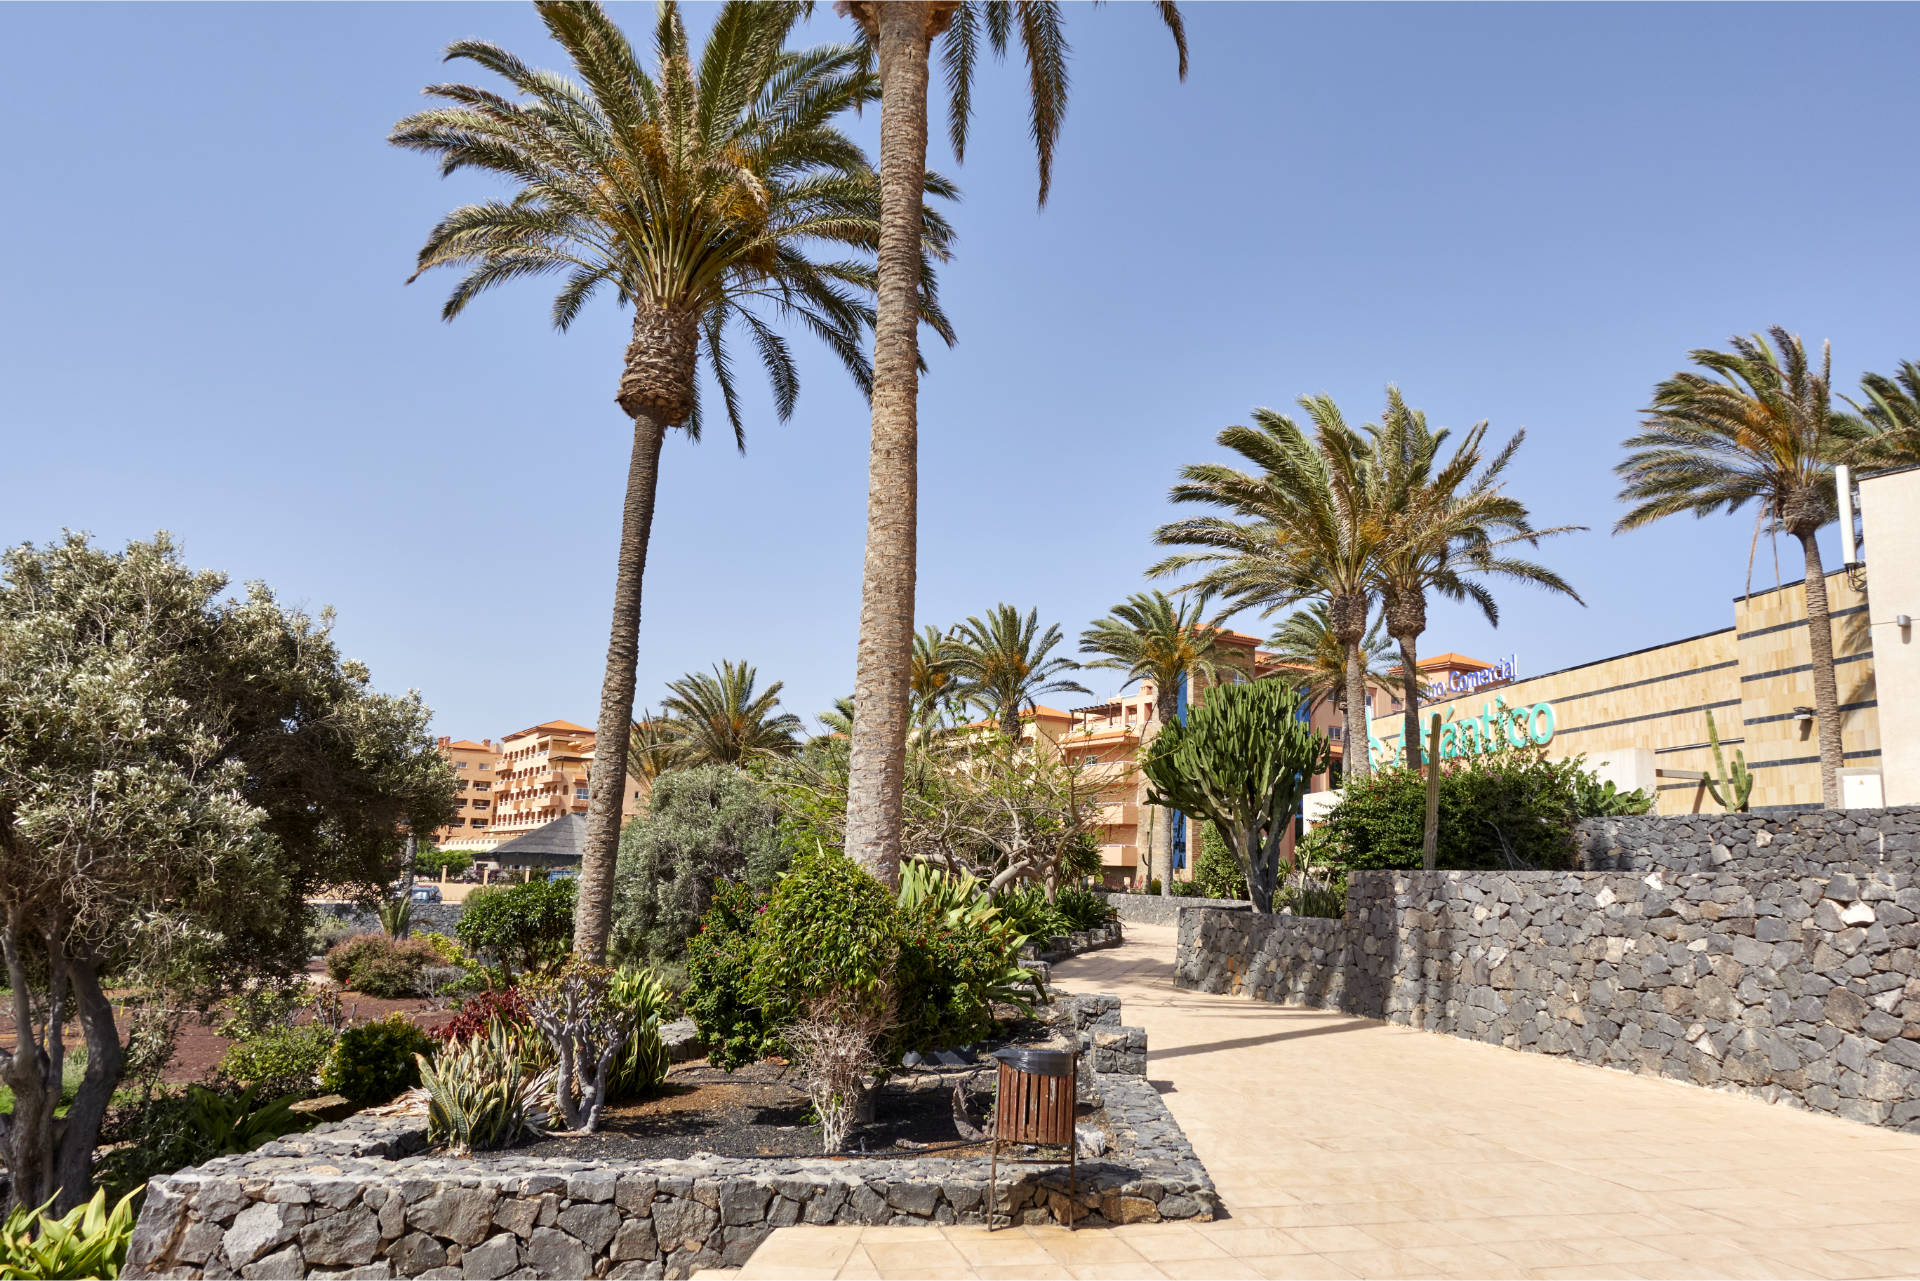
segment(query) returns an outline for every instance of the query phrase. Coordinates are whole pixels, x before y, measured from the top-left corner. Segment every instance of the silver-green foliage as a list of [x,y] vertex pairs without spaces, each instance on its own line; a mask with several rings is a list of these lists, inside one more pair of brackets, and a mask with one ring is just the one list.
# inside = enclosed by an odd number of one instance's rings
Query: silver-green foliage
[[[192,571],[166,535],[110,552],[73,533],[45,546],[20,545],[0,554],[0,942],[15,971],[12,1002],[18,1046],[0,1052],[0,1078],[16,1098],[1,1140],[13,1204],[76,1206],[89,1194],[93,1146],[128,1057],[118,1016],[145,1003],[178,1008],[264,974],[297,972],[306,962],[307,897],[325,885],[379,892],[403,856],[402,824],[426,831],[453,813],[452,772],[435,749],[420,699],[375,694],[365,667],[341,657],[329,634],[331,620],[284,607],[258,582],[236,600],[223,574]],[[89,1051],[87,1072],[61,1124],[54,1124],[65,1060],[61,1022],[75,1018]],[[54,975],[53,991],[30,1001],[25,974]],[[107,981],[138,994],[118,1008],[105,994]]]
[[1303,695],[1278,679],[1215,687],[1184,722],[1171,722],[1151,744],[1142,765],[1152,789],[1150,801],[1217,824],[1240,864],[1256,911],[1271,912],[1278,884],[1280,850],[1313,775],[1326,771],[1331,753],[1327,739],[1299,718]]
[[719,764],[670,770],[658,778],[645,814],[628,823],[622,833],[613,914],[613,952],[620,960],[673,970],[684,963],[686,944],[712,904],[716,883],[742,882],[767,891],[790,860],[778,829],[780,814],[764,786],[746,772]]
[[490,1022],[485,1033],[446,1045],[431,1059],[415,1054],[420,1078],[429,1095],[428,1134],[431,1141],[446,1143],[454,1156],[506,1147],[526,1135],[540,1135],[553,1123],[547,1104],[554,1090],[554,1068],[539,1070],[516,1036],[497,1019]]

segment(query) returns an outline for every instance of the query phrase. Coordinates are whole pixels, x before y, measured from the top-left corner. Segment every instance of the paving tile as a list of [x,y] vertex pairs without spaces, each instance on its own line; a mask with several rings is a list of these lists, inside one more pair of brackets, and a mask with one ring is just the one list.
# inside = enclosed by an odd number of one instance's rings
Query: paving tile
[[1268,1281],[1348,1281],[1359,1276],[1324,1256],[1315,1254],[1298,1254],[1247,1258],[1242,1261]]
[[931,1241],[900,1234],[933,1230],[871,1228],[853,1237],[816,1237],[817,1257],[789,1235],[830,1230],[791,1227],[772,1234],[741,1274],[844,1256],[838,1273],[849,1280],[1026,1267],[1045,1277],[1130,1266],[1132,1275],[1347,1278],[1362,1264],[1385,1275],[1841,1278],[1920,1275],[1920,1136],[1861,1126],[1745,1098],[1331,1013],[1176,991],[1169,980],[1175,930],[1129,925],[1126,946],[1071,959],[1053,971],[1062,989],[1119,994],[1128,1023],[1148,1030],[1152,1079],[1172,1084],[1163,1097],[1214,1177],[1230,1216],[1214,1223],[1082,1230],[1014,1229],[994,1237],[1028,1245],[972,1248],[964,1227]]

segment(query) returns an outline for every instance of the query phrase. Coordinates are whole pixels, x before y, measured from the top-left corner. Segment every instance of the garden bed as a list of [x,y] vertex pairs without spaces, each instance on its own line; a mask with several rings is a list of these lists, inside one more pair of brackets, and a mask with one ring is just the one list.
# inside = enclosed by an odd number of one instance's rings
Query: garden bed
[[[730,1156],[714,1149],[769,1133],[818,1144],[811,1127],[779,1128],[796,1117],[775,1064],[735,1074],[731,1103],[712,1091],[699,1107],[642,1106],[627,1121],[652,1137],[571,1136],[460,1160],[428,1148],[423,1117],[364,1115],[153,1181],[123,1276],[290,1277],[317,1275],[464,1277],[684,1277],[699,1268],[742,1264],[768,1232],[786,1224],[978,1223],[986,1212],[989,1162],[979,1151],[891,1149],[833,1158],[790,1152]],[[1214,1217],[1219,1203],[1206,1172],[1144,1074],[1144,1037],[1119,1025],[1118,1001],[1110,997],[1062,998],[1051,1010],[1053,1037],[1081,1050],[1083,1091],[1106,1143],[1102,1155],[1080,1159],[1075,1198],[1070,1199],[1066,1165],[1002,1168],[999,1213],[1018,1223],[1074,1221],[1080,1225]],[[890,1124],[893,1143],[920,1133],[952,1136],[951,1083],[928,1073],[895,1084],[925,1094]],[[685,1101],[714,1084],[697,1065],[668,1078],[692,1088]],[[672,1129],[704,1125],[709,1141],[695,1142]],[[948,1108],[943,1128],[935,1100]]]

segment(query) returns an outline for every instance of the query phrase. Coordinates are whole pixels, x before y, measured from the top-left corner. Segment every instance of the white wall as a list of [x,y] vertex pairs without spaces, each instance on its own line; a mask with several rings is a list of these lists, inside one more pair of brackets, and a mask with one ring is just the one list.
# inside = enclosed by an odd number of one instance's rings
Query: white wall
[[1920,467],[1861,479],[1859,487],[1879,723],[1884,804],[1891,806],[1920,804],[1920,638],[1916,638],[1914,622],[1901,628],[1898,617],[1920,620]]

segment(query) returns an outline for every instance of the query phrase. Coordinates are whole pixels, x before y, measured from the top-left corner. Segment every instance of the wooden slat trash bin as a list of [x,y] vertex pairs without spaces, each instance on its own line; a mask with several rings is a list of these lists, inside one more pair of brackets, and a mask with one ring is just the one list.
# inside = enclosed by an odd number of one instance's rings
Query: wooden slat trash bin
[[[997,1174],[1002,1146],[1065,1147],[1069,1170],[1068,1225],[1071,1229],[1077,1216],[1077,1160],[1075,1126],[1077,1094],[1077,1061],[1071,1050],[1011,1047],[993,1053],[997,1063],[997,1093],[991,1151],[987,1224],[990,1231],[995,1227],[1000,1204],[997,1189]],[[1058,1157],[1008,1158],[1008,1163],[1059,1165]]]

